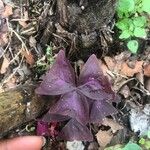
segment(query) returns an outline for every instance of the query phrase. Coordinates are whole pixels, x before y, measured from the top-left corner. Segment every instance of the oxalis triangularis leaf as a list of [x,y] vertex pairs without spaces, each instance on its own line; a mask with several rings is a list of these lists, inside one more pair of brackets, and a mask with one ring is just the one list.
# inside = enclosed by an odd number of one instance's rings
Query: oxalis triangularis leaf
[[88,141],[92,141],[93,137],[90,131],[87,126],[90,123],[100,123],[105,117],[113,114],[117,112],[115,108],[110,104],[116,101],[116,95],[112,89],[109,81],[100,68],[99,63],[95,55],[91,55],[83,67],[79,76],[79,77],[75,74],[74,70],[71,65],[67,59],[63,50],[61,50],[58,54],[55,62],[51,68],[42,78],[43,80],[40,85],[36,90],[36,93],[40,95],[61,95],[57,103],[52,106],[47,114],[43,117],[41,121],[43,122],[43,128],[41,122],[39,123],[40,127],[38,127],[38,133],[44,135],[48,135],[48,127],[45,123],[49,124],[50,123],[56,122],[69,121],[63,128],[60,133],[59,132],[57,136],[69,141],[75,140]]

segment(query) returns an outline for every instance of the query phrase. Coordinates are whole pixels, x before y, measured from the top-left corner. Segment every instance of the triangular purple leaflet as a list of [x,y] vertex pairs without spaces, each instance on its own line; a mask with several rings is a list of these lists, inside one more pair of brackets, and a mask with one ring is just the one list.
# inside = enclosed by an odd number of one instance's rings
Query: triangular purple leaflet
[[90,118],[90,122],[93,123],[99,123],[107,116],[112,115],[117,113],[117,111],[109,102],[105,101],[94,101],[91,109]]
[[68,116],[72,118],[74,118],[79,122],[83,124],[87,124],[89,119],[89,107],[86,97],[84,95],[80,94],[76,91],[72,91],[74,92],[70,92],[63,95],[62,96],[58,102],[53,106],[50,109],[50,113],[56,114],[60,114],[64,116]]
[[64,51],[61,50],[58,54],[58,55],[55,62],[50,70],[43,76],[43,80],[39,87],[36,89],[36,93],[42,95],[58,95],[63,94],[67,92],[71,91],[75,89],[75,74],[72,67],[71,66],[68,60],[66,59]]
[[65,126],[60,133],[59,136],[60,137],[65,140],[71,141],[75,140],[84,141],[92,141],[93,139],[92,133],[90,131],[87,127],[81,124],[74,119],[71,119]]

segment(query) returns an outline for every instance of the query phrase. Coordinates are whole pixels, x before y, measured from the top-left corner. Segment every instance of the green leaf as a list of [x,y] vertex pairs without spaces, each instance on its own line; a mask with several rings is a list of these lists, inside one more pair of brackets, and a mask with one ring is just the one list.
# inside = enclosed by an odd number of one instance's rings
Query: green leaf
[[130,142],[122,149],[125,150],[142,150],[142,148],[138,145],[134,143]]
[[125,19],[121,19],[123,20],[117,22],[116,24],[117,28],[123,31],[126,30],[128,30],[129,26],[128,19],[126,17]]
[[139,140],[139,144],[144,145],[145,144],[145,140],[146,139],[142,138]]
[[149,150],[150,148],[150,141],[146,141],[145,146],[147,150]]
[[141,27],[145,26],[147,21],[145,16],[143,16],[139,17],[141,16],[133,18],[133,24],[137,27]]
[[150,140],[150,129],[147,133],[147,136]]
[[142,6],[143,11],[144,11],[150,14],[150,0],[144,0],[142,1],[142,5],[143,7]]
[[127,39],[133,34],[128,30],[124,30],[119,37],[121,39]]
[[140,27],[136,27],[134,30],[134,36],[142,38],[146,38],[147,36],[146,30],[145,29]]
[[130,30],[131,31],[134,27],[133,20],[129,18],[125,18],[121,20],[116,23],[117,28],[123,31],[126,30]]
[[135,40],[130,40],[127,44],[128,49],[134,54],[136,54],[139,46],[138,42]]
[[120,12],[120,10],[117,14],[119,18],[123,18],[124,16],[123,17],[123,12]]
[[129,30],[133,33],[135,26],[133,23],[134,22],[130,22],[129,26]]
[[118,5],[118,13],[121,12],[125,13],[130,12],[132,12],[133,11],[135,7],[135,3],[134,0],[119,0]]

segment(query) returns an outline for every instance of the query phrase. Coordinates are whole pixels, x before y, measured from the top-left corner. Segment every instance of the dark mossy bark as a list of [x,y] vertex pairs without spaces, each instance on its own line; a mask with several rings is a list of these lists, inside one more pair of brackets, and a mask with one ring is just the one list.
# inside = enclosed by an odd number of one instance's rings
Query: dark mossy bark
[[17,88],[6,92],[0,93],[0,137],[6,133],[10,130],[24,124],[26,122],[30,121],[34,119],[46,110],[50,101],[43,100],[35,95],[34,88],[36,88],[32,85],[24,85],[22,86]]
[[[45,46],[43,45],[49,44],[49,42],[53,42],[54,43],[56,47],[65,47],[70,55],[75,54],[79,56],[86,54],[87,59],[92,53],[93,53],[101,51],[104,44],[107,50],[108,45],[103,43],[108,43],[104,41],[101,39],[105,39],[109,41],[109,37],[103,37],[104,35],[100,33],[104,31],[108,32],[107,28],[108,24],[110,24],[114,16],[115,12],[116,4],[116,0],[60,0],[53,0],[50,4],[47,13],[46,14],[45,12],[40,21],[41,22],[39,28],[39,38],[41,45]],[[47,18],[47,20],[43,22],[44,18]],[[41,37],[42,34],[42,39]]]

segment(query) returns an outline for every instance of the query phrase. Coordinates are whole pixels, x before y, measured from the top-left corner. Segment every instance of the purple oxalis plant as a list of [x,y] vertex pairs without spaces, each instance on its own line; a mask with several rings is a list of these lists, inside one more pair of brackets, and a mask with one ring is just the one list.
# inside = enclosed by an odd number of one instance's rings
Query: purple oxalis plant
[[36,90],[36,93],[40,95],[60,95],[60,99],[51,107],[49,111],[42,119],[43,123],[44,121],[43,130],[41,124],[39,128],[40,133],[47,131],[45,123],[53,122],[57,122],[68,121],[68,122],[62,129],[58,136],[66,140],[72,141],[73,140],[88,141],[92,141],[93,137],[90,130],[88,129],[87,125],[91,123],[99,123],[107,116],[117,113],[116,109],[112,106],[112,102],[116,102],[116,95],[112,89],[109,81],[103,73],[101,69],[98,61],[95,55],[91,55],[83,67],[79,76],[76,75],[71,65],[67,59],[63,50],[60,50],[57,57],[55,62],[48,72],[43,76],[43,80],[40,85]]

